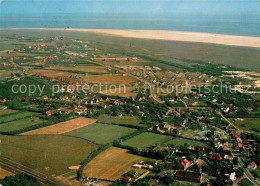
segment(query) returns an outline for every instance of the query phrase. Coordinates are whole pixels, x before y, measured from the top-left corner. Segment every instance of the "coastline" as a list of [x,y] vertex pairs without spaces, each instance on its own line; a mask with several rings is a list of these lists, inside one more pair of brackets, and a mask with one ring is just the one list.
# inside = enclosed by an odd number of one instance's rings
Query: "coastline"
[[155,30],[132,30],[110,29],[81,29],[71,28],[67,29],[57,28],[15,28],[18,29],[29,29],[57,31],[68,31],[89,32],[93,32],[107,35],[123,37],[131,38],[148,39],[164,40],[173,41],[193,42],[202,43],[207,43],[225,45],[235,46],[248,47],[253,47],[260,48],[260,37],[243,36],[229,35],[218,34],[206,33],[195,32],[177,31]]

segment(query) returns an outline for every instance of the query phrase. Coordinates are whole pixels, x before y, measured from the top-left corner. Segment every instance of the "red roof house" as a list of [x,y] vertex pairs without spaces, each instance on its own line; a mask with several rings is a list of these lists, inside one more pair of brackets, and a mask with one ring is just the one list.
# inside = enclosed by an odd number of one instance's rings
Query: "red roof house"
[[210,157],[211,160],[219,160],[219,161],[223,159],[220,155],[221,154],[211,154]]
[[49,110],[47,111],[46,112],[47,117],[48,116],[52,115],[51,111]]
[[78,108],[78,106],[74,104],[73,106],[76,111]]
[[227,151],[228,150],[226,146],[223,146],[222,149],[223,151]]
[[185,169],[190,165],[190,161],[189,161],[186,159],[184,159],[181,163],[180,165]]

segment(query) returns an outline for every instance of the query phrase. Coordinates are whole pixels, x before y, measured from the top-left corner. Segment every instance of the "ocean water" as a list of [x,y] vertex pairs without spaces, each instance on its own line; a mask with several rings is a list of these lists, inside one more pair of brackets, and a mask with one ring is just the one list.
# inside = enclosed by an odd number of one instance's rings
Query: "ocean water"
[[119,14],[88,14],[84,15],[72,14],[60,14],[44,15],[32,14],[30,15],[0,16],[0,29],[11,28],[33,28],[37,27],[44,28],[84,28],[107,29],[133,29],[156,30],[167,30],[182,31],[201,32],[223,34],[233,35],[254,36],[260,37],[260,21],[259,14],[252,13],[245,16],[244,14],[240,15],[236,14],[214,15],[215,14],[205,15],[176,15],[172,16],[158,15],[141,15]]

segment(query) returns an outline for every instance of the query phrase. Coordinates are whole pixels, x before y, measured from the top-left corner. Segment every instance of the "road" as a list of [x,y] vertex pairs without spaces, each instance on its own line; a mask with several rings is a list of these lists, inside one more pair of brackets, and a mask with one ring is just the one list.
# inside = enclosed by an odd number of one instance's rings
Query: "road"
[[44,185],[52,185],[52,186],[56,185],[60,185],[60,183],[58,181],[51,177],[45,175],[39,172],[29,168],[25,166],[8,159],[4,157],[0,156],[0,166],[5,169],[17,174],[23,173],[34,177],[36,178],[38,182]]
[[156,92],[158,90],[155,90],[155,85],[151,84],[153,83],[147,82],[141,78],[136,76],[129,73],[128,75],[140,81],[148,84],[150,88],[150,94],[151,96],[156,102],[161,103],[166,103],[160,99],[157,95]]
[[136,179],[135,178],[134,182],[138,181],[138,180],[143,178],[149,174],[151,172],[149,171],[146,172]]
[[240,167],[244,168],[244,175],[255,185],[260,185],[260,183],[254,179],[254,178],[250,172],[246,167],[245,169],[245,166],[240,157],[238,157],[238,162]]
[[216,112],[225,120],[232,126],[239,131],[241,130],[227,118],[220,112]]

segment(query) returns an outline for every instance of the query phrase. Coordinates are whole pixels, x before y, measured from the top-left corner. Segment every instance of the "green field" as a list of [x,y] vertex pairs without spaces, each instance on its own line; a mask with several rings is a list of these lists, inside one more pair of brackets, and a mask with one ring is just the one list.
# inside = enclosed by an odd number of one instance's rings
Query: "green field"
[[178,138],[178,137],[173,139],[169,141],[168,140],[165,144],[164,142],[164,145],[173,145],[177,147],[178,146],[184,145],[185,143],[189,146],[205,146],[205,144],[201,142],[195,140],[191,140],[183,138]]
[[137,130],[135,129],[129,128],[120,126],[107,124],[96,123],[89,126],[88,126],[66,133],[66,135],[73,136],[85,139],[97,144],[104,144],[112,142],[117,139],[123,136],[131,133]]
[[15,114],[5,116],[1,116],[0,121],[0,123],[7,122],[14,120],[15,120],[26,117],[30,116],[34,116],[38,114],[38,113],[33,112],[29,112],[25,111],[27,112],[19,112]]
[[98,147],[98,146],[85,140],[80,139],[67,136],[54,135],[50,136],[45,135],[43,136],[9,136],[1,135],[0,151],[2,156],[7,158],[31,168],[49,175],[56,174],[54,175],[59,175],[72,171],[67,168],[70,166],[79,165],[80,162],[87,158],[90,153]]
[[250,130],[255,129],[260,130],[260,124],[259,126],[260,120],[260,118],[244,118],[244,120],[242,121],[237,121],[235,122],[237,126],[238,126],[243,129]]
[[121,116],[123,117],[116,116],[112,116],[102,115],[98,117],[98,122],[101,123],[117,124],[124,125],[131,125],[140,127],[144,127],[145,125],[143,124],[139,124],[141,123],[141,119],[139,117],[135,116]]
[[5,115],[17,112],[17,110],[5,109],[6,110],[1,110],[0,112],[0,116],[3,117]]
[[32,121],[30,118],[26,118],[18,120],[7,122],[6,122],[2,124],[0,124],[0,132],[10,132],[22,129],[28,127],[39,124],[44,122],[44,121],[36,117],[33,117],[37,119],[36,121]]
[[160,144],[170,140],[172,139],[172,137],[164,135],[157,134],[145,132],[130,139],[123,142],[122,145],[138,148],[144,148],[152,146],[156,144]]

